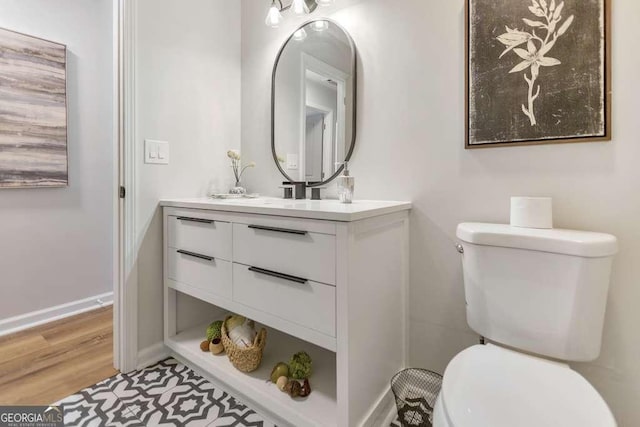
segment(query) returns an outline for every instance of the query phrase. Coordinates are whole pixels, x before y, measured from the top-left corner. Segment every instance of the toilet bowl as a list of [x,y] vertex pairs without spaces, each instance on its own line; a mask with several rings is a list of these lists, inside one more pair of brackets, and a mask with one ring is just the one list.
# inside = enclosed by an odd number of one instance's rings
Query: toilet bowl
[[458,354],[449,364],[444,375],[443,386],[437,402],[434,414],[434,427],[616,427],[616,422],[608,406],[596,390],[579,374],[565,364],[521,353],[494,345],[490,344],[471,347]]

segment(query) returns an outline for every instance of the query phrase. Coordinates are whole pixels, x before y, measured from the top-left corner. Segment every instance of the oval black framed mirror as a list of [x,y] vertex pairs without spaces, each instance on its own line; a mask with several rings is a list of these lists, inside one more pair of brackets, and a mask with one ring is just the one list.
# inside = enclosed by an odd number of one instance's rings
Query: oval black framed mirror
[[356,138],[357,50],[351,37],[341,26],[328,18],[306,22],[290,36],[279,51],[274,64],[272,78],[271,123],[271,141],[273,157],[277,167],[288,182],[305,182],[310,187],[323,186],[338,177],[344,168],[343,163],[350,160],[354,150]]

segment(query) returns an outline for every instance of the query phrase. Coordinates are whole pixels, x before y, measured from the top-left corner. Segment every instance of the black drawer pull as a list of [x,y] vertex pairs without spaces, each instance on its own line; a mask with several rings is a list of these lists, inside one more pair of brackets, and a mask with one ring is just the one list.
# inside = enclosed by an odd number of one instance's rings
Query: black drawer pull
[[187,251],[183,250],[177,250],[177,253],[196,258],[208,261],[214,261],[215,258]]
[[279,228],[253,225],[249,225],[248,228],[258,230],[275,232],[291,234],[300,235],[307,235],[308,233],[307,231],[295,230]]
[[257,273],[273,277],[290,281],[301,284],[306,284],[309,280],[302,278],[281,273],[276,272],[256,267],[249,267],[248,270]]
[[178,217],[177,220],[182,221],[192,222],[208,224],[213,224],[215,220],[211,220],[196,218],[182,217]]

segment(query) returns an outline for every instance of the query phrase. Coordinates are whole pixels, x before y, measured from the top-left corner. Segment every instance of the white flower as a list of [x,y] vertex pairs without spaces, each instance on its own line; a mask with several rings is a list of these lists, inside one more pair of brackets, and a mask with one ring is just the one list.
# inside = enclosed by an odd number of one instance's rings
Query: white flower
[[230,159],[235,160],[240,160],[241,156],[239,151],[237,150],[229,150],[227,153],[227,155]]
[[545,52],[537,50],[533,42],[529,41],[527,47],[529,48],[526,50],[518,48],[514,49],[514,51],[518,56],[524,60],[508,72],[511,73],[519,72],[525,70],[531,66],[532,68],[532,73],[536,79],[539,74],[539,70],[540,66],[544,66],[549,67],[562,64],[558,59],[543,56]]
[[[558,4],[553,0],[532,0],[532,5],[528,7],[530,12],[543,20],[534,20],[522,18],[523,22],[532,29],[530,33],[506,26],[506,32],[496,38],[505,48],[499,58],[512,51],[522,60],[509,71],[509,73],[525,72],[524,78],[528,86],[528,106],[522,105],[522,111],[530,120],[532,126],[537,125],[534,109],[534,103],[540,94],[541,87],[535,83],[540,75],[541,67],[552,67],[562,64],[559,59],[546,56],[555,45],[559,37],[565,34],[574,21],[574,14],[565,20],[556,32],[557,25],[562,21],[562,13],[565,4],[563,0]],[[543,37],[536,35],[536,30],[546,30],[547,34]],[[530,69],[531,73],[530,78],[526,73]],[[522,47],[526,44],[526,50]]]
[[500,59],[507,53],[513,49],[531,40],[533,36],[531,34],[513,29],[511,29],[507,26],[506,28],[507,32],[497,37],[497,40],[504,44],[508,48],[500,55]]

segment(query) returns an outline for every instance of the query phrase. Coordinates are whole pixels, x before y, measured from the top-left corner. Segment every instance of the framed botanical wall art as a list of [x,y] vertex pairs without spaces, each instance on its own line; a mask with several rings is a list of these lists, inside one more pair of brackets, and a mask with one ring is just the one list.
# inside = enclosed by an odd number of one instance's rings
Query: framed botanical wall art
[[68,185],[67,132],[66,65],[66,49],[64,45],[0,28],[0,188],[60,187]]
[[466,148],[595,141],[610,140],[611,112],[610,87],[610,14],[608,0],[466,0]]

